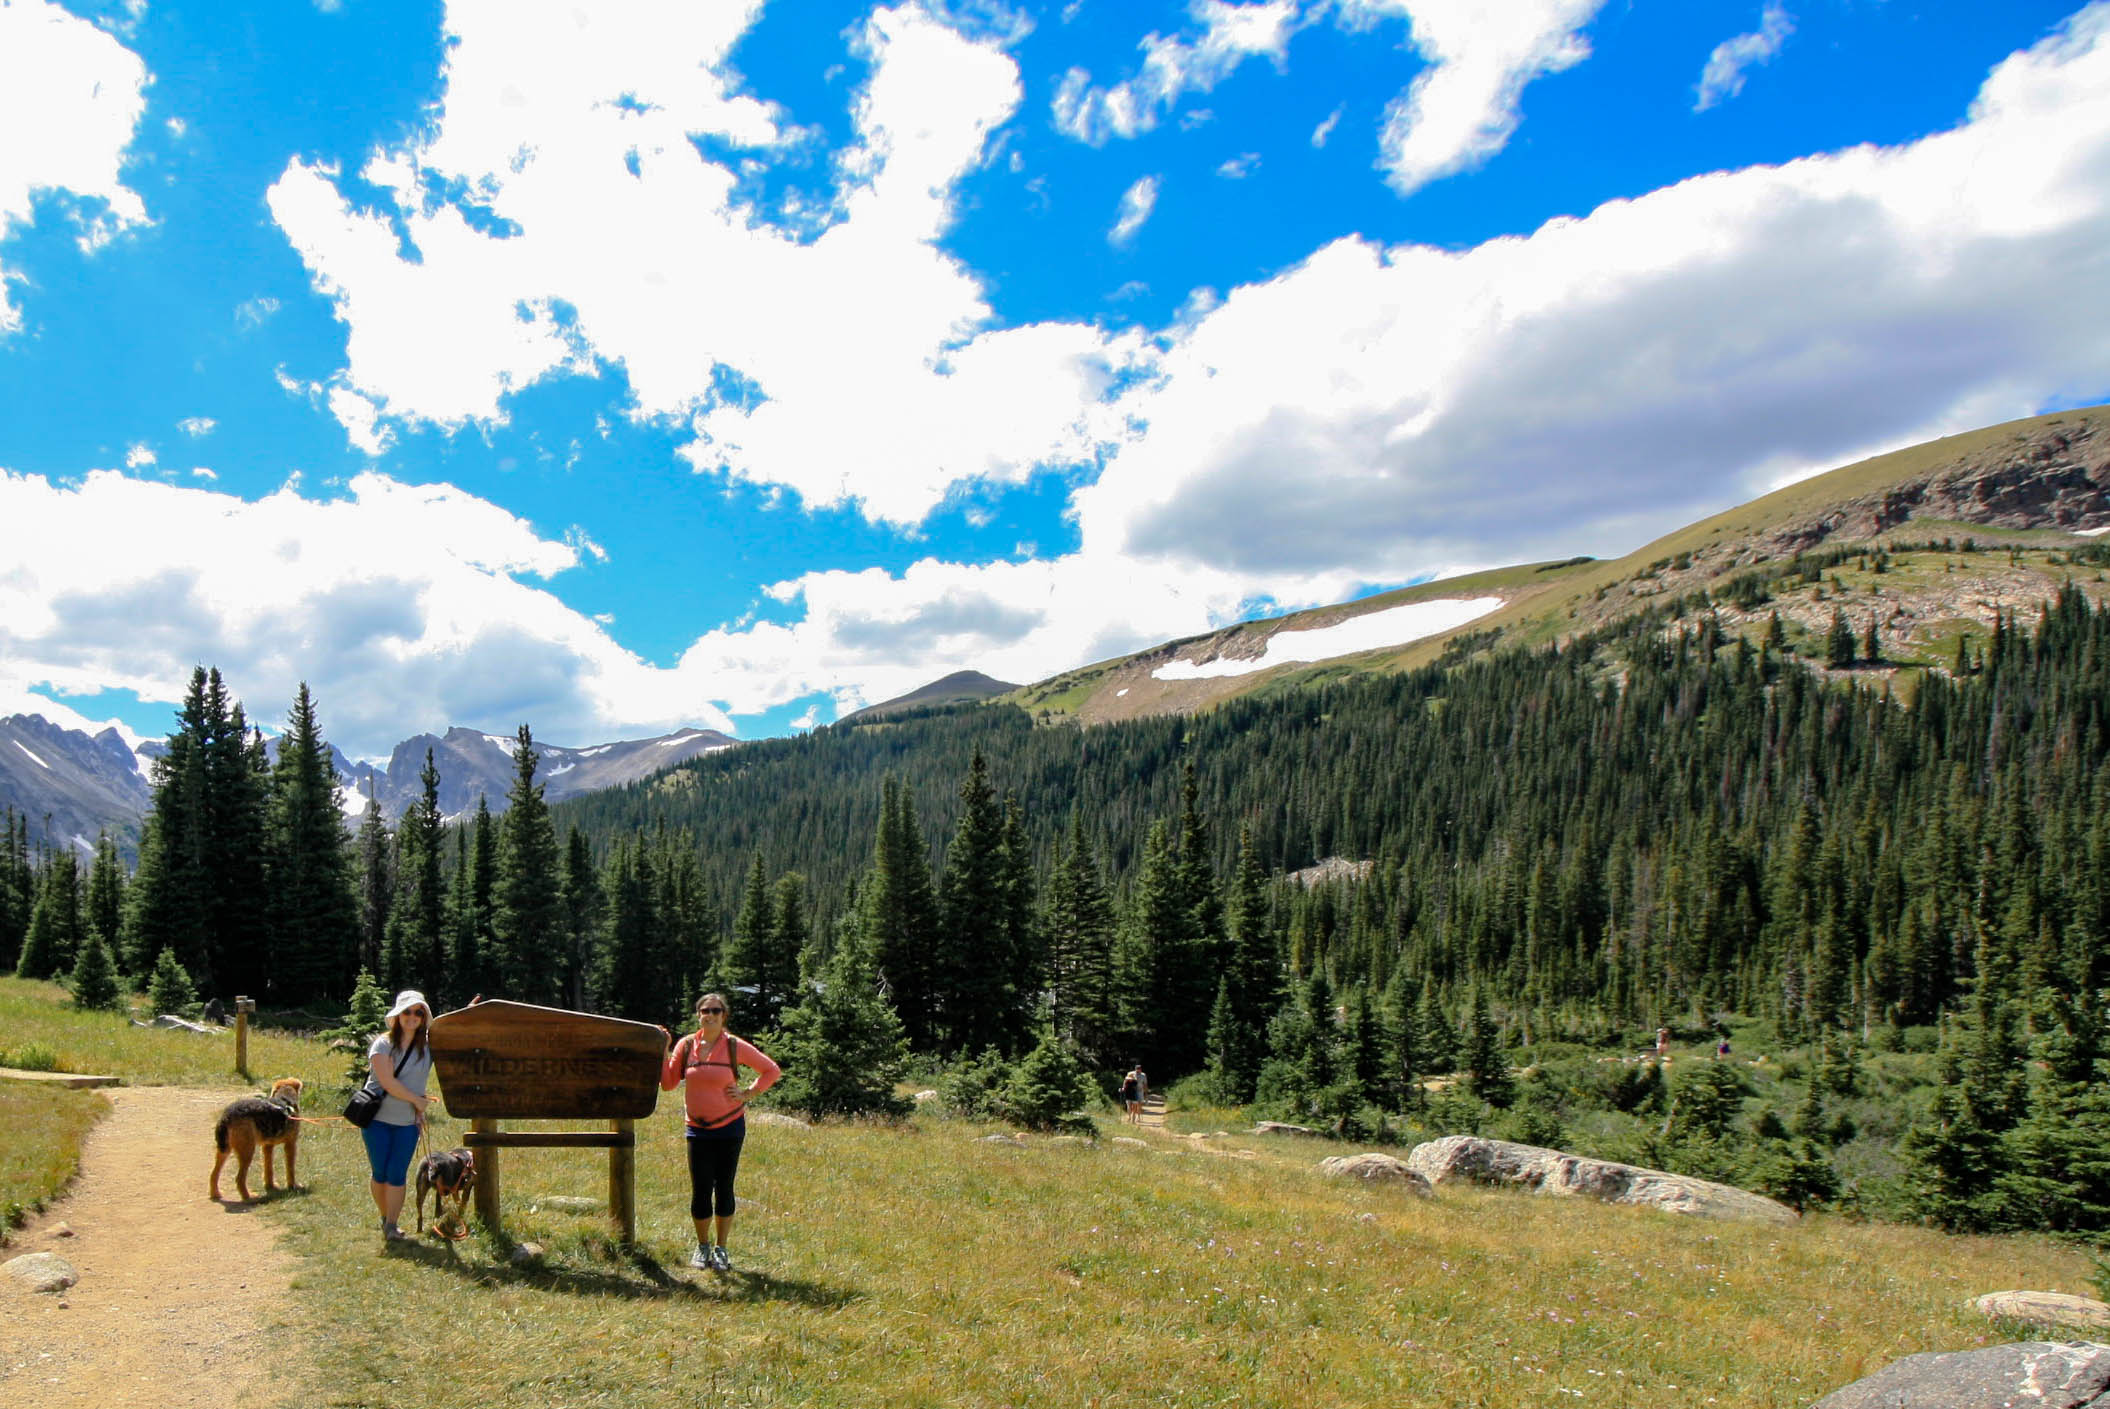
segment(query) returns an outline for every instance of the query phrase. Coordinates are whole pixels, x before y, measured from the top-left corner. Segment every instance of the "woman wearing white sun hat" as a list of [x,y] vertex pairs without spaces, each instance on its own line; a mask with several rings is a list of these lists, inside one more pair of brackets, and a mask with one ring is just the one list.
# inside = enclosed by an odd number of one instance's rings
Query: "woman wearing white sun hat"
[[405,1200],[407,1175],[431,1098],[424,1093],[433,1066],[426,1032],[432,1016],[422,992],[412,989],[400,991],[387,1015],[387,1029],[373,1037],[369,1051],[372,1079],[385,1098],[371,1123],[362,1132],[369,1159],[372,1195],[380,1215],[383,1237],[391,1242],[408,1238],[398,1227],[399,1212]]

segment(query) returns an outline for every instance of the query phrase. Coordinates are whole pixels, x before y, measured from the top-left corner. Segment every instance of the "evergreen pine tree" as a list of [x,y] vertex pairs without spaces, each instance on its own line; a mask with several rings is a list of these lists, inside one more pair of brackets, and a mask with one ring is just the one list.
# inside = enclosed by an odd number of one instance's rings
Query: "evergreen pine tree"
[[396,835],[396,883],[385,943],[394,965],[384,980],[394,988],[418,987],[437,999],[468,997],[468,991],[458,993],[447,968],[447,900],[443,877],[443,822],[438,803],[438,774],[430,746],[420,776],[422,792],[399,819]]
[[799,952],[810,939],[804,912],[803,878],[788,872],[773,889],[769,883],[760,851],[753,852],[740,904],[722,962],[726,984],[753,992],[746,1001],[750,1025],[760,1031],[777,1028],[782,1012],[797,992]]
[[329,749],[322,738],[312,698],[305,683],[299,687],[271,776],[271,801],[268,837],[269,910],[273,931],[280,938],[269,986],[275,1001],[297,1005],[343,991],[354,975],[359,933],[359,904],[348,858],[339,787]]
[[1115,1064],[1113,985],[1113,915],[1097,860],[1087,845],[1080,815],[1073,810],[1067,843],[1059,852],[1044,894],[1043,922],[1046,936],[1051,1021],[1095,1069]]
[[26,820],[9,805],[0,819],[0,972],[13,972],[17,966],[34,899],[34,876],[28,862]]
[[122,929],[127,873],[114,842],[106,830],[99,834],[87,884],[85,903],[84,927],[100,935],[107,947],[105,956],[115,973],[115,956]]
[[1456,1035],[1443,1009],[1434,984],[1424,974],[1414,1012],[1415,1041],[1424,1055],[1425,1070],[1433,1076],[1453,1072],[1458,1061]]
[[1851,667],[1855,661],[1855,642],[1852,629],[1843,612],[1835,607],[1827,637],[1826,665],[1832,669],[1843,669]]
[[179,961],[173,949],[164,949],[157,958],[150,975],[147,992],[150,1011],[155,1014],[187,1015],[197,1002],[196,991],[192,978]]
[[515,778],[501,823],[492,896],[495,968],[503,991],[524,1001],[549,1004],[560,1000],[564,974],[565,938],[561,894],[563,867],[542,784],[534,782],[539,759],[528,724],[519,725],[513,755]]
[[1035,1046],[1013,1068],[1005,1085],[1001,1105],[1006,1119],[1032,1130],[1091,1129],[1091,1122],[1082,1112],[1090,1098],[1090,1084],[1078,1057],[1051,1027],[1044,1027]]
[[1861,643],[1861,659],[1870,664],[1879,664],[1881,660],[1881,646],[1877,618],[1872,610]]
[[816,1116],[905,1115],[913,1104],[894,1090],[909,1052],[902,1025],[880,991],[867,936],[854,931],[844,937],[824,969],[817,989],[804,1003],[785,1012],[780,1046],[785,1077],[776,1089],[778,1103]]
[[1021,994],[1012,990],[1013,968],[1008,952],[1010,910],[1005,892],[1006,866],[1003,854],[1003,812],[988,780],[986,759],[977,748],[959,790],[961,816],[948,848],[938,890],[940,922],[932,975],[938,1046],[944,1052],[975,1051],[992,1046],[1007,1054],[1015,1050],[1022,1034]]
[[590,977],[595,970],[606,913],[606,898],[587,836],[574,824],[568,833],[562,902],[565,951],[564,986],[565,1002],[574,1009],[584,1009],[588,1001]]
[[938,1024],[933,970],[938,917],[927,854],[910,796],[900,782],[890,776],[884,782],[872,865],[860,889],[861,929],[868,942],[881,991],[898,1016],[909,1041],[918,1051],[936,1047]]
[[362,968],[356,978],[343,1024],[319,1034],[331,1047],[347,1054],[344,1078],[347,1084],[355,1086],[364,1083],[370,1069],[369,1048],[372,1037],[385,1028],[389,999],[387,993],[369,970]]
[[1251,1099],[1262,1061],[1264,1033],[1281,1003],[1281,966],[1276,950],[1264,877],[1255,850],[1250,826],[1240,828],[1239,854],[1226,917],[1229,951],[1222,978],[1232,1020],[1227,1029],[1222,1060],[1227,1095],[1238,1101]]
[[1476,985],[1472,992],[1464,1030],[1463,1061],[1468,1087],[1476,1097],[1497,1108],[1507,1107],[1514,1098],[1515,1091],[1512,1073],[1501,1048],[1500,1031],[1491,1014],[1484,988]]
[[71,974],[71,985],[75,1007],[87,1010],[106,1010],[119,1007],[120,989],[116,968],[102,932],[93,926],[89,926]]
[[362,968],[384,972],[397,982],[401,966],[385,966],[382,962],[388,922],[393,909],[395,886],[393,844],[370,786],[368,799],[357,836],[359,905],[357,957]]
[[18,978],[50,979],[72,970],[81,940],[81,912],[77,863],[70,849],[48,854],[37,874],[36,898],[16,971]]

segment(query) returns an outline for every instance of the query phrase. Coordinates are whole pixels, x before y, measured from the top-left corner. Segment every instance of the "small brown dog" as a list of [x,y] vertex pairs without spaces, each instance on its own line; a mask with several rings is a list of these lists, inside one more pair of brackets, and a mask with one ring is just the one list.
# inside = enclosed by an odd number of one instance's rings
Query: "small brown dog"
[[467,1199],[475,1184],[476,1174],[473,1152],[467,1148],[458,1147],[449,1151],[428,1154],[420,1165],[416,1181],[417,1229],[421,1235],[424,1231],[424,1203],[429,1190],[434,1196],[435,1233],[446,1238],[450,1223],[460,1232],[455,1236],[465,1236],[464,1218]]
[[297,1119],[303,1084],[299,1078],[287,1077],[274,1081],[269,1098],[243,1097],[225,1107],[215,1126],[216,1155],[210,1182],[210,1198],[220,1201],[220,1173],[231,1152],[238,1158],[237,1185],[243,1202],[251,1201],[247,1178],[252,1160],[260,1146],[263,1152],[265,1193],[274,1192],[273,1148],[284,1148],[288,1189],[296,1188],[296,1160],[300,1123]]

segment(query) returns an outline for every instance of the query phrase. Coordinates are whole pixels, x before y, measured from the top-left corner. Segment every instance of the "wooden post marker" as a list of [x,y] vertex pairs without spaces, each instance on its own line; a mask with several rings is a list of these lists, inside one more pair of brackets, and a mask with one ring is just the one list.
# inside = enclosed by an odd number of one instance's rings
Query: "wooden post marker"
[[248,1040],[250,1016],[255,1010],[255,1001],[250,997],[238,995],[235,1000],[236,1019],[235,1026],[235,1068],[237,1073],[247,1077],[249,1071],[248,1058]]
[[[501,1217],[501,1151],[508,1147],[605,1148],[609,1151],[609,1207],[625,1245],[635,1242],[634,1121],[651,1115],[657,1102],[665,1036],[655,1025],[498,999],[440,1015],[430,1024],[429,1041],[444,1103],[449,1113],[472,1120],[465,1142],[477,1155],[476,1205],[479,1219],[496,1229]],[[607,1130],[553,1131],[504,1131],[500,1120],[569,1119],[609,1122]]]

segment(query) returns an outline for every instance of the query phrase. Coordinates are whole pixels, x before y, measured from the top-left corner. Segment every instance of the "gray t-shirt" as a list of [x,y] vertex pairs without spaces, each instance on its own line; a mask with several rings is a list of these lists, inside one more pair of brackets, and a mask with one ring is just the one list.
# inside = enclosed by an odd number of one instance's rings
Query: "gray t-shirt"
[[[432,1064],[428,1048],[395,1055],[395,1076],[400,1085],[424,1096]],[[383,1087],[384,1100],[375,1118],[379,1122],[392,1125],[411,1125],[417,1121],[416,1108],[401,1098],[388,1094]],[[373,1038],[369,1050],[370,1060],[377,1055],[391,1052],[389,1036],[385,1030]]]

